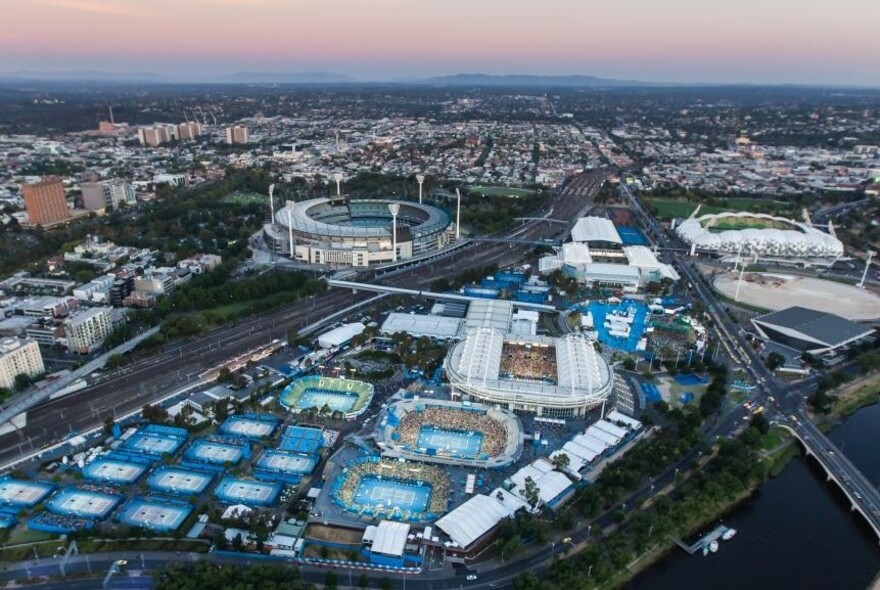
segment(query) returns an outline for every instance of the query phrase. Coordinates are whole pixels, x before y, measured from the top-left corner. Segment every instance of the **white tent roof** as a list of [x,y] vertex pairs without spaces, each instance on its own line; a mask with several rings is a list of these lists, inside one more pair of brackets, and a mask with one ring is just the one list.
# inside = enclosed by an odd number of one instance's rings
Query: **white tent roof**
[[576,242],[583,242],[598,241],[622,244],[622,241],[614,225],[609,219],[598,217],[583,217],[578,220],[571,231],[572,240]]
[[383,323],[381,329],[382,333],[389,334],[400,332],[406,332],[415,337],[428,336],[437,338],[448,339],[457,337],[461,328],[462,320],[457,318],[434,315],[391,313]]
[[376,528],[371,550],[374,553],[399,557],[403,554],[407,539],[410,529],[410,525],[406,523],[382,520]]
[[[465,548],[484,535],[505,518],[509,518],[520,508],[525,507],[525,503],[502,489],[498,488],[492,492],[490,497],[482,494],[476,495],[454,510],[437,521],[436,526],[442,530],[459,546]],[[500,491],[504,499],[501,503],[496,497]]]
[[639,430],[642,426],[641,422],[614,409],[607,414],[606,419],[613,422],[623,423],[633,430]]
[[600,429],[621,439],[625,437],[628,431],[608,421],[603,419],[598,421],[593,424]]
[[319,345],[323,348],[329,348],[343,344],[364,331],[365,325],[359,322],[355,322],[344,325],[320,335],[318,338]]

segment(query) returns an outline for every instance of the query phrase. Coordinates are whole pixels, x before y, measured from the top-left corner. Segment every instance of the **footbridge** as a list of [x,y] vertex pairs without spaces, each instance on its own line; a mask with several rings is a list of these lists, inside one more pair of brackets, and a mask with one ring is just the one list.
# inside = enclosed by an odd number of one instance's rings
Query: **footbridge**
[[806,451],[807,456],[813,457],[825,472],[827,480],[835,483],[845,495],[850,503],[852,511],[858,511],[880,540],[880,493],[877,489],[812,421],[801,410],[780,422],[779,426],[785,429],[798,439]]
[[[355,292],[362,291],[419,297],[423,297],[428,299],[469,302],[478,301],[486,301],[486,299],[453,293],[441,293],[411,289],[400,288],[334,279],[330,279],[326,282],[332,287],[351,289]],[[520,308],[548,312],[555,312],[556,308],[550,305],[516,301],[511,301],[513,305]]]

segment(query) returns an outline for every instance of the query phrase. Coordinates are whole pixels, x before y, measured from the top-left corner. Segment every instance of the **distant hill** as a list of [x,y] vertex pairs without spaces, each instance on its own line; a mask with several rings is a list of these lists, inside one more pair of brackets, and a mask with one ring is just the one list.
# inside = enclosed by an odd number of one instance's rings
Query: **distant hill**
[[242,72],[222,77],[219,81],[231,83],[243,83],[266,84],[278,83],[283,84],[340,84],[357,83],[356,79],[347,75],[330,72]]
[[500,75],[478,74],[457,74],[453,75],[439,76],[422,79],[419,83],[443,86],[494,86],[498,87],[507,86],[532,87],[598,87],[648,85],[642,82],[617,80],[584,75],[549,76],[535,75]]
[[49,82],[56,81],[67,82],[71,81],[82,82],[121,82],[161,83],[166,81],[163,77],[153,73],[145,72],[108,72],[91,70],[73,71],[39,71],[21,70],[12,72],[0,72],[0,80],[41,81]]

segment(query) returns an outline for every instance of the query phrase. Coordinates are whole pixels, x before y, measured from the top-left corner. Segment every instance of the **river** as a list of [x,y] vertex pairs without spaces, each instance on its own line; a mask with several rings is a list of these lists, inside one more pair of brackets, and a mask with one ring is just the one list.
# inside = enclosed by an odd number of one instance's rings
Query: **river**
[[[624,587],[630,590],[684,590],[709,588],[713,590],[768,589],[807,589],[864,590],[880,569],[880,550],[873,534],[859,519],[851,514],[841,494],[825,483],[819,469],[802,458],[796,458],[790,462],[779,476],[764,483],[749,501],[738,506],[723,521],[739,531],[731,542],[722,543],[717,554],[688,556],[678,548]],[[880,482],[880,405],[874,405],[861,410],[830,433],[830,437],[871,481]]]

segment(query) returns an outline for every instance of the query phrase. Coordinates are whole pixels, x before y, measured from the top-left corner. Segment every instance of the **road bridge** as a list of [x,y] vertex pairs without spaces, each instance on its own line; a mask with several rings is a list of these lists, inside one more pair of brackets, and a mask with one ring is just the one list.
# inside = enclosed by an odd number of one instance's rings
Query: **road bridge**
[[825,472],[827,480],[836,483],[851,504],[851,510],[859,512],[880,540],[880,492],[861,472],[807,416],[803,411],[799,411],[790,417],[779,421],[779,426],[791,433],[801,444],[809,457],[813,457]]
[[561,239],[556,239],[550,238],[539,240],[533,240],[521,238],[493,237],[473,237],[468,239],[473,242],[485,242],[498,243],[519,244],[541,246],[552,246],[561,244]]

